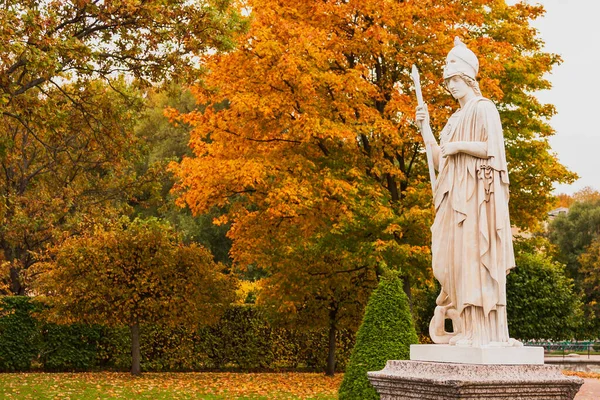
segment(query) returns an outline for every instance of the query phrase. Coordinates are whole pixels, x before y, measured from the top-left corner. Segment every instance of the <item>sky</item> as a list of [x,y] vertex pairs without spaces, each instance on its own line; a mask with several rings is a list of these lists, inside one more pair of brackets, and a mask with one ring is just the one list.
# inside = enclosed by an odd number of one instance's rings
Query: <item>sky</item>
[[528,4],[542,4],[546,10],[545,16],[531,23],[539,32],[539,36],[545,43],[545,51],[560,54],[564,62],[546,77],[553,83],[553,89],[535,94],[542,102],[555,104],[558,114],[549,122],[557,132],[550,140],[552,148],[562,164],[579,175],[579,180],[570,185],[557,185],[555,192],[571,194],[587,186],[600,190],[600,23],[598,19],[600,12],[600,0],[528,0]]

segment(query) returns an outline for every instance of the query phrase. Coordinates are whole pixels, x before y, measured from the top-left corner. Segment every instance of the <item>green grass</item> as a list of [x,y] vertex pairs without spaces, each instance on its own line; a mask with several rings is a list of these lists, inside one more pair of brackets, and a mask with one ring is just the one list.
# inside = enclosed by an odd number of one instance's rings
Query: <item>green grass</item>
[[333,400],[337,399],[336,393],[341,377],[331,379],[318,374],[272,374],[190,373],[148,373],[139,378],[122,373],[34,373],[16,374],[0,374],[0,399],[39,400],[129,399],[150,399],[155,400],[182,399],[229,400],[271,400],[288,399]]

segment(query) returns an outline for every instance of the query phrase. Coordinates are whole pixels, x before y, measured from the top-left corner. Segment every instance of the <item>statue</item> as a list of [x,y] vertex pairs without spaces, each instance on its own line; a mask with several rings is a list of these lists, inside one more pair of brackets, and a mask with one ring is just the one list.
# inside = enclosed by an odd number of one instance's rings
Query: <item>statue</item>
[[[456,37],[454,47],[448,54],[443,76],[447,89],[461,106],[450,118],[440,134],[439,145],[431,131],[426,104],[417,107],[416,118],[434,168],[439,171],[433,190],[435,218],[432,228],[432,263],[434,275],[441,285],[441,292],[436,301],[437,306],[430,325],[430,334],[434,342],[467,347],[498,346],[523,346],[519,341],[509,338],[506,310],[506,275],[515,265],[508,206],[509,196],[509,182],[501,123],[498,111],[493,103],[482,96],[476,78],[480,64],[475,54]],[[453,321],[453,332],[445,332],[444,325],[446,318]]]

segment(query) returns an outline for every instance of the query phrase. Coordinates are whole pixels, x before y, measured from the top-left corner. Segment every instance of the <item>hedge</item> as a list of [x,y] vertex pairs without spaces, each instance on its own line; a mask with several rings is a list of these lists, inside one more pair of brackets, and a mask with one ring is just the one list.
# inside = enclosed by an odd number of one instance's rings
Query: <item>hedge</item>
[[[327,334],[326,330],[304,331],[271,327],[258,308],[248,305],[231,307],[216,325],[203,327],[196,330],[183,327],[141,326],[142,369],[146,371],[261,370],[298,370],[323,371],[327,357]],[[34,300],[26,297],[3,297],[0,302],[0,371],[83,371],[104,370],[127,371],[131,366],[129,329],[84,324],[61,325],[45,323],[36,316],[41,309]],[[338,369],[343,370],[348,360],[354,341],[354,332],[340,331],[337,338]]]
[[5,297],[0,299],[0,371],[5,372],[26,371],[30,369],[33,361],[39,353],[40,345],[40,340],[39,323],[31,316],[35,311],[36,306],[26,298],[22,297]]

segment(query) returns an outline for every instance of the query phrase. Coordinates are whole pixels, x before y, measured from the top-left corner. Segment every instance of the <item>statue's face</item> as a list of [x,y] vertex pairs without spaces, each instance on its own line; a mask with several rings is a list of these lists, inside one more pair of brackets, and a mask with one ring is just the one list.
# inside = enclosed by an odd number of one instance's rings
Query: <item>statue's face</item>
[[470,94],[474,93],[472,88],[458,75],[454,75],[446,80],[446,85],[448,89],[452,95],[455,99],[459,100]]

